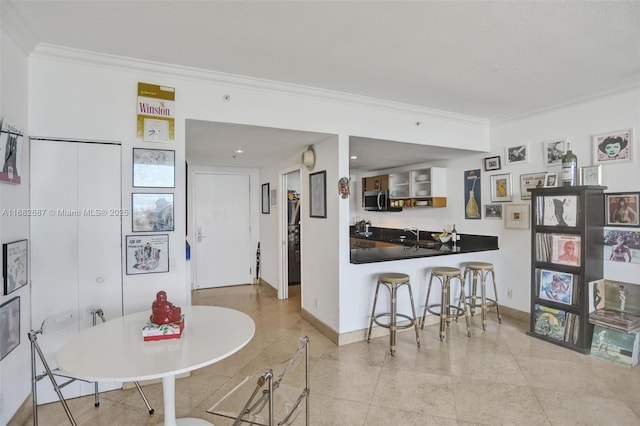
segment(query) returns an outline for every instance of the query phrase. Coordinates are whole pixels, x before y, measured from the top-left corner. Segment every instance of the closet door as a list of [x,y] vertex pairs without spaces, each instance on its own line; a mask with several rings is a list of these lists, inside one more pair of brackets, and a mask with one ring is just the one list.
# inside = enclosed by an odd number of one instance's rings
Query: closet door
[[[120,146],[115,144],[83,143],[67,141],[31,140],[31,209],[43,209],[45,215],[33,216],[31,220],[32,326],[38,329],[44,319],[51,315],[67,311],[73,313],[78,322],[76,326],[65,330],[63,338],[47,339],[46,333],[39,338],[48,360],[54,360],[56,352],[70,335],[92,325],[91,309],[101,306],[107,319],[122,315],[121,232],[121,169]],[[93,386],[78,381],[62,389],[65,396],[73,397],[93,393]],[[46,379],[38,383],[38,403],[58,400]],[[101,390],[113,389],[119,385],[105,384],[100,386]]]

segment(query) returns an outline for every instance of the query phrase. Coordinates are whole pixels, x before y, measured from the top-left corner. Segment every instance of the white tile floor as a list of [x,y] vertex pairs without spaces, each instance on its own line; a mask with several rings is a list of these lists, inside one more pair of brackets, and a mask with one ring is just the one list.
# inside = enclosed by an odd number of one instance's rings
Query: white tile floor
[[[453,323],[443,344],[438,340],[438,325],[426,327],[421,333],[422,347],[416,348],[414,332],[399,333],[396,356],[390,356],[387,336],[338,347],[300,317],[299,287],[291,287],[292,297],[286,301],[277,300],[274,292],[259,286],[248,285],[228,288],[194,291],[193,304],[225,306],[240,310],[252,316],[256,323],[256,335],[247,347],[224,361],[196,371],[191,376],[177,380],[177,416],[202,418],[220,425],[230,424],[228,420],[205,413],[224,393],[248,374],[286,359],[295,348],[298,337],[308,335],[311,341],[311,425],[375,426],[404,425],[640,425],[640,366],[630,369],[559,347],[525,335],[527,324],[506,318],[500,326],[491,313],[486,331],[482,331],[479,318],[472,318],[472,338],[466,337],[464,323]],[[163,422],[161,384],[143,386],[157,413],[149,417],[135,389],[102,393],[102,406],[94,409],[91,396],[71,401],[71,409],[80,425],[155,425]],[[69,424],[59,403],[39,407],[40,425],[62,425]],[[11,426],[32,424],[32,418],[10,421]]]

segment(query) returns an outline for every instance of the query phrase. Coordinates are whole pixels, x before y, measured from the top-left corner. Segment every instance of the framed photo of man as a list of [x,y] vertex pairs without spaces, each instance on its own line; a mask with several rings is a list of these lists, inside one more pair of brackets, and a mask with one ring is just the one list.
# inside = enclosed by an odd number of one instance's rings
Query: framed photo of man
[[607,193],[605,205],[607,209],[605,213],[606,223],[607,226],[617,226],[640,227],[640,220],[638,215],[638,211],[640,200],[640,192],[635,192],[631,193]]
[[592,136],[593,152],[593,164],[607,164],[632,161],[633,135],[632,129],[615,131]]

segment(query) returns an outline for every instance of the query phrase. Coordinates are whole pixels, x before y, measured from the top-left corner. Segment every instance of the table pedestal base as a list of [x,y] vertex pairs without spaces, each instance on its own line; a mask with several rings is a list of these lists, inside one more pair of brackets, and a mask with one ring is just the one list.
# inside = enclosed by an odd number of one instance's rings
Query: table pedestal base
[[184,418],[176,419],[175,408],[175,375],[171,375],[162,378],[163,390],[164,420],[164,426],[213,426],[213,424],[205,420],[197,418]]

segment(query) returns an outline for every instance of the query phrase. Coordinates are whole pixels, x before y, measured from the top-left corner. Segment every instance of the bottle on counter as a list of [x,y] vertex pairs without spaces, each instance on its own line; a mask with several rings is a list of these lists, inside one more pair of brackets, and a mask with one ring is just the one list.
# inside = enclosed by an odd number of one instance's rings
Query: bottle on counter
[[452,240],[454,245],[457,244],[458,238],[458,234],[454,224],[451,232]]
[[574,186],[578,185],[577,174],[577,159],[576,155],[572,151],[572,146],[571,142],[567,139],[567,150],[565,154],[562,158],[562,182],[563,186]]

